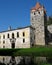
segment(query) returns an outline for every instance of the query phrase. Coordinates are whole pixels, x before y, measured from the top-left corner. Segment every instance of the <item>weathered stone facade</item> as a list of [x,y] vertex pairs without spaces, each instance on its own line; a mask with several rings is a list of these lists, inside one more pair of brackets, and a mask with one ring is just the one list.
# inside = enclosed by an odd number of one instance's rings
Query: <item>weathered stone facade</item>
[[34,31],[35,35],[35,45],[45,45],[45,14],[47,13],[43,13],[46,11],[44,11],[44,7],[42,7],[38,2],[35,7],[31,9],[31,25],[34,29],[35,27],[35,33]]
[[[33,33],[34,29],[30,26],[26,27],[20,28],[13,30],[11,30],[0,32],[0,48],[29,48],[33,46],[34,44],[34,36],[33,38],[34,34],[34,31]],[[9,33],[9,38],[8,36]],[[17,33],[18,33],[18,34],[17,35]]]

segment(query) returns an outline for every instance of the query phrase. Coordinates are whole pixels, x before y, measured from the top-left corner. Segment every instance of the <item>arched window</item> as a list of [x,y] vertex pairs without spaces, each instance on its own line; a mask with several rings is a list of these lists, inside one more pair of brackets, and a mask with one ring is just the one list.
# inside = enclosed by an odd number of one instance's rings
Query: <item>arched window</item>
[[23,39],[23,43],[25,43],[25,39]]
[[12,33],[12,38],[14,38],[14,33]]
[[9,34],[7,36],[9,39]]
[[17,39],[19,36],[19,32],[17,32]]
[[25,36],[25,32],[23,32],[23,36]]

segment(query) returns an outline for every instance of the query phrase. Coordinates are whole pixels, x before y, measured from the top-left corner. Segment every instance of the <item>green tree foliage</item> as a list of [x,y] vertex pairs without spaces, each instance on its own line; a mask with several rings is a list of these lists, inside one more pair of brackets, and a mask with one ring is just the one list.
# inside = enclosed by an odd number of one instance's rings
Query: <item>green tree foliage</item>
[[47,22],[47,25],[51,25],[52,23],[52,16],[50,16]]

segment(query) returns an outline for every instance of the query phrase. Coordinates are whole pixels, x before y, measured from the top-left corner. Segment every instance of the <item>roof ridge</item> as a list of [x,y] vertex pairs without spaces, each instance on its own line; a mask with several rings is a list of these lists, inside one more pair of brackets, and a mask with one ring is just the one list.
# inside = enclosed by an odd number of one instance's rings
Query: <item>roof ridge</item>
[[46,13],[46,11],[43,5],[41,5],[38,1],[35,6],[35,8],[34,6],[31,10],[37,11],[37,9],[38,11],[40,7],[40,9],[44,8],[44,12]]

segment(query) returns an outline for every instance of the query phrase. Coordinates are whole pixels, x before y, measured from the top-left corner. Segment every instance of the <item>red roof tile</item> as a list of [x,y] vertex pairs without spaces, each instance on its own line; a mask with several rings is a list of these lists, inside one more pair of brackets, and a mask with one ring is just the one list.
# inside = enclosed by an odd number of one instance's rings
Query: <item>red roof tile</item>
[[32,8],[32,10],[36,10],[42,7],[38,1],[36,5],[36,6]]
[[[37,2],[35,7],[34,7],[30,10],[36,10],[34,11],[44,8],[39,2]],[[44,12],[46,12],[45,8],[44,10]]]

